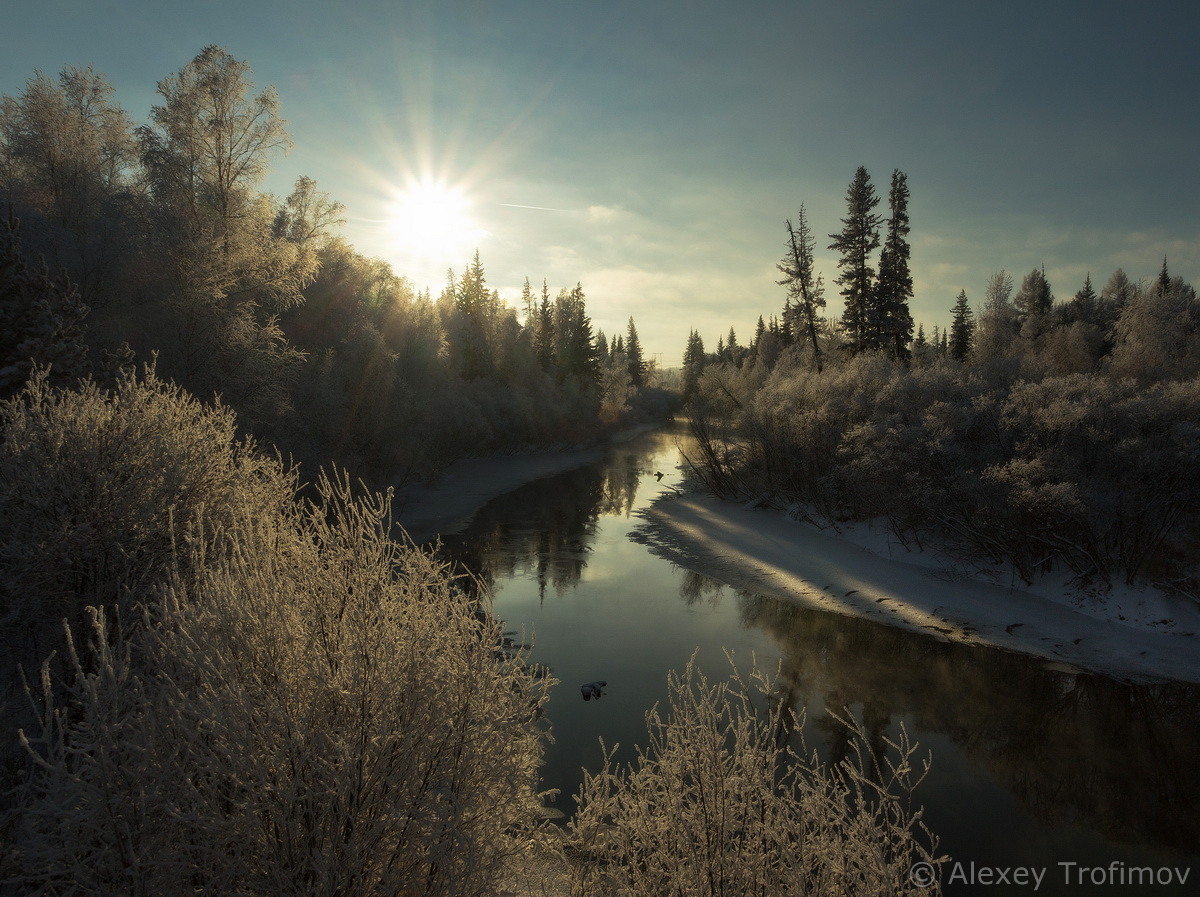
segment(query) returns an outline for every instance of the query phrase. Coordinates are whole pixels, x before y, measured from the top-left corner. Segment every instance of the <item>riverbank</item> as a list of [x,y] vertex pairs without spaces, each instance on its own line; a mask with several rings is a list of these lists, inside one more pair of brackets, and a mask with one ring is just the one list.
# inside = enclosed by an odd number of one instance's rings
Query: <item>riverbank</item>
[[861,617],[965,644],[989,646],[1031,654],[1068,669],[1095,672],[1129,681],[1177,680],[1200,683],[1200,608],[1182,601],[1170,601],[1155,593],[1123,593],[1102,599],[1030,590],[983,581],[945,563],[889,557],[774,510],[753,508],[694,493],[662,496],[642,515],[647,522],[638,535],[653,551],[686,568],[749,591],[794,600],[816,608]]
[[451,464],[433,484],[412,486],[399,490],[395,502],[396,520],[413,542],[420,543],[431,541],[440,535],[459,532],[469,524],[477,511],[491,500],[536,480],[578,468],[598,461],[611,446],[626,442],[642,434],[658,428],[662,424],[644,424],[618,432],[607,440],[591,446],[461,460]]

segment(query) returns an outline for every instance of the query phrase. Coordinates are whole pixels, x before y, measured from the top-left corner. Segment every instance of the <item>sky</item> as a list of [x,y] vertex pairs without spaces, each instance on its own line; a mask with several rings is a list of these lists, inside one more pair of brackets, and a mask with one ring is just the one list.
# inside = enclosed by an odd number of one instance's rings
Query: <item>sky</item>
[[[1135,279],[1157,275],[1165,255],[1170,271],[1200,286],[1200,90],[1196,86],[1200,7],[1194,0],[1107,2],[892,0],[639,0],[412,0],[192,0],[44,0],[8,5],[0,18],[0,94],[18,95],[32,75],[91,65],[115,86],[117,99],[137,123],[147,122],[157,83],[214,43],[250,65],[257,88],[274,87],[295,146],[275,163],[262,188],[284,197],[301,174],[346,206],[343,236],[365,255],[386,259],[417,288],[440,292],[448,268],[460,273],[478,249],[489,284],[515,305],[527,276],[536,289],[583,286],[594,327],[614,335],[634,317],[645,350],[666,366],[678,365],[690,330],[698,329],[710,351],[731,326],[748,342],[758,317],[779,313],[785,298],[776,266],[785,252],[786,224],[804,203],[829,297],[828,314],[840,317],[837,258],[824,236],[840,230],[847,188],[860,164],[870,172],[884,215],[892,170],[908,175],[914,319],[945,327],[960,289],[978,309],[990,273],[1003,268],[1016,278],[1042,266],[1058,299],[1070,299],[1089,273],[1098,291],[1119,266]],[[422,229],[403,226],[405,199],[421,183],[444,206]]]

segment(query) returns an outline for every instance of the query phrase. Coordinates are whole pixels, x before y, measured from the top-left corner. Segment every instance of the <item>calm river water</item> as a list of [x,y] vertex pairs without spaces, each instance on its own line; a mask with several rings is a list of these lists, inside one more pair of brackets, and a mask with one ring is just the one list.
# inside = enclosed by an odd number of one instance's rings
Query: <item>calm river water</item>
[[[933,756],[933,770],[915,796],[952,863],[942,869],[945,894],[1200,894],[1200,688],[1180,684],[1128,685],[1095,675],[1075,675],[1047,669],[1038,660],[998,650],[966,647],[737,590],[658,558],[637,540],[638,511],[682,480],[681,430],[667,428],[612,448],[603,462],[526,485],[482,508],[467,532],[444,539],[444,550],[491,586],[497,612],[517,639],[535,642],[533,660],[549,666],[561,682],[546,708],[555,741],[548,746],[543,785],[561,790],[556,806],[569,815],[583,767],[597,768],[600,736],[628,761],[645,738],[644,713],[666,697],[667,670],[682,669],[694,652],[710,678],[726,674],[725,648],[748,666],[752,654],[768,669],[782,668],[781,682],[807,718],[806,741],[827,757],[842,746],[823,709],[849,707],[874,737],[897,735],[900,725]],[[1169,869],[1174,884],[1128,886],[1133,867],[1152,867],[1163,882]],[[997,884],[1002,872],[1012,881],[1018,867],[1043,871],[1040,885]],[[578,686],[597,679],[609,680],[603,700],[583,702]]]

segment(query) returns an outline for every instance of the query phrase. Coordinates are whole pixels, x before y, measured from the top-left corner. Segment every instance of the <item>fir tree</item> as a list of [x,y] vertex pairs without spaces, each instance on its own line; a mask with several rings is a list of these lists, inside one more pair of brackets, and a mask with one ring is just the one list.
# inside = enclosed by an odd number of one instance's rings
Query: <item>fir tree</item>
[[928,343],[925,334],[923,324],[919,324],[918,327],[916,336],[913,343],[914,350],[922,350],[928,347]]
[[541,300],[538,310],[534,335],[534,345],[535,355],[542,370],[548,372],[553,365],[555,357],[555,338],[554,315],[549,294],[548,284],[544,278]]
[[849,339],[848,348],[855,353],[882,346],[881,324],[875,304],[875,271],[870,262],[871,255],[880,243],[879,227],[883,218],[874,212],[879,201],[866,169],[860,165],[847,191],[847,216],[842,219],[843,231],[829,235],[833,241],[828,248],[839,252],[841,273],[836,282],[842,286],[841,293],[845,301],[842,321]]
[[1089,270],[1086,276],[1084,285],[1074,296],[1069,310],[1071,319],[1079,321],[1094,322],[1098,309],[1098,297],[1093,288]]
[[889,198],[890,216],[888,220],[887,233],[880,260],[879,276],[875,299],[882,342],[894,359],[906,359],[909,354],[907,346],[912,337],[913,323],[908,303],[913,295],[913,285],[909,266],[910,248],[906,238],[910,231],[907,205],[909,194],[905,174],[897,169],[893,172]]
[[1040,334],[1043,320],[1053,307],[1053,296],[1043,269],[1034,268],[1023,280],[1022,285],[1013,300],[1023,332],[1026,336],[1035,337]]
[[610,364],[611,357],[609,343],[603,329],[597,332],[596,341],[596,346],[597,360],[602,368],[606,367]]
[[699,333],[693,329],[689,335],[683,358],[681,391],[682,398],[685,403],[691,400],[694,396],[698,387],[700,377],[707,360],[703,340]]
[[486,287],[486,280],[478,249],[476,250],[472,263],[466,267],[454,290],[454,304],[459,314],[460,356],[461,372],[464,379],[471,380],[491,375],[495,372],[494,351],[489,337],[494,309],[499,305],[498,299]]
[[1165,296],[1170,292],[1172,285],[1172,280],[1168,270],[1167,259],[1164,255],[1162,266],[1156,284],[1156,288],[1160,296]]
[[953,307],[948,349],[950,357],[958,361],[964,361],[971,352],[975,327],[975,323],[973,313],[964,290],[960,290]]
[[555,304],[554,315],[556,359],[561,379],[571,378],[586,384],[596,384],[599,378],[599,369],[590,318],[587,314],[585,298],[581,283],[571,290],[561,290]]
[[44,266],[36,268],[28,262],[21,250],[16,220],[10,218],[0,223],[0,398],[7,398],[21,389],[35,365],[49,366],[52,382],[65,382],[87,374],[87,352],[82,321],[88,310],[74,286],[67,280],[55,281]]
[[538,307],[534,298],[529,278],[526,276],[523,284],[521,301],[525,316],[525,325],[528,329],[533,322]]
[[628,322],[627,338],[625,345],[625,351],[631,384],[638,389],[645,385],[646,368],[640,343],[634,320],[631,315]]
[[930,349],[928,341],[925,334],[923,323],[917,326],[917,332],[912,345],[912,357],[915,362],[920,363],[927,362]]

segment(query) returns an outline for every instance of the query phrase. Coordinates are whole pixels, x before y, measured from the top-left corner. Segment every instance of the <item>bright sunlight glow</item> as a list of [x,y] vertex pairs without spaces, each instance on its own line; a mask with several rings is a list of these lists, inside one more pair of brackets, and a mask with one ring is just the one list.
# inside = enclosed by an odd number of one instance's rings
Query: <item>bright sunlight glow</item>
[[389,213],[389,231],[397,251],[415,256],[433,259],[456,258],[469,251],[479,232],[470,215],[469,204],[461,190],[433,180],[423,180],[412,183],[396,196]]

